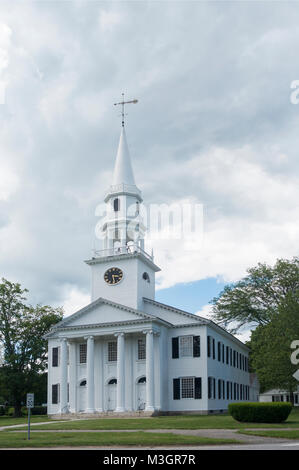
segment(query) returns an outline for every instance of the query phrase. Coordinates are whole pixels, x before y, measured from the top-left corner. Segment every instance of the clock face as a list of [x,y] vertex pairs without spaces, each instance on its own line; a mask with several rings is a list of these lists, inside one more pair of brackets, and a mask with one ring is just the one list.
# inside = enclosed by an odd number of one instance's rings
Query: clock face
[[111,267],[113,268],[109,268],[104,274],[104,279],[107,284],[112,285],[118,284],[123,278],[123,273],[121,269],[116,267]]

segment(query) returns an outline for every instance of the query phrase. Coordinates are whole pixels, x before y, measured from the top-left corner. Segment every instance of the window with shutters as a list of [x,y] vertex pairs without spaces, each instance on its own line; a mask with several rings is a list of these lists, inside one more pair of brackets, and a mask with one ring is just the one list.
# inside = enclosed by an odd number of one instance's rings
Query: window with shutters
[[79,360],[80,364],[82,364],[86,363],[87,359],[87,344],[85,343],[79,345]]
[[108,362],[116,362],[117,360],[117,341],[112,341],[108,342]]
[[184,398],[194,398],[194,378],[192,377],[184,377],[186,378],[181,378],[181,397]]
[[188,357],[193,356],[193,336],[182,336],[180,337],[179,338],[179,353],[180,357]]
[[59,347],[53,347],[52,350],[52,367],[58,367],[59,363]]
[[138,360],[145,360],[146,358],[146,343],[145,339],[141,338],[142,339],[138,339]]

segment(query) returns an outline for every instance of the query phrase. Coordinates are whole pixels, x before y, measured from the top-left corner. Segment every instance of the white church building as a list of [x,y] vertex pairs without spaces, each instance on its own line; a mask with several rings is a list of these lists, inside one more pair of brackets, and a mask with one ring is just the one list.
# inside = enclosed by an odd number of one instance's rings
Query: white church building
[[195,413],[201,414],[225,411],[230,402],[249,400],[251,396],[248,363],[249,350],[241,341],[210,320],[159,302],[155,301],[155,273],[161,270],[155,263],[152,254],[145,252],[144,241],[145,227],[141,220],[136,224],[142,196],[135,183],[124,128],[122,126],[112,183],[104,198],[107,207],[106,216],[101,226],[103,249],[86,262],[91,271],[91,303],[55,325],[46,336],[48,343],[48,415],[75,414],[98,415],[110,413],[114,414]]

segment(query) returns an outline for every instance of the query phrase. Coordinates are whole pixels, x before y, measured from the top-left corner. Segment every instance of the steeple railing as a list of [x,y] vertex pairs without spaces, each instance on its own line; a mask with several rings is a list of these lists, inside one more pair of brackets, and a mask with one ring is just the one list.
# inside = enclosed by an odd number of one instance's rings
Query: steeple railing
[[119,246],[112,248],[101,250],[93,250],[93,257],[97,258],[101,257],[99,258],[110,256],[116,256],[126,254],[137,254],[139,253],[143,255],[148,259],[152,261],[153,261],[154,257],[141,248],[139,245],[133,244],[132,245],[120,246]]
[[117,194],[121,193],[125,193],[137,195],[141,198],[141,192],[137,187],[136,185],[130,185],[122,183],[120,184],[114,185],[110,185],[110,186],[106,193],[105,198],[106,199],[108,195],[117,193]]

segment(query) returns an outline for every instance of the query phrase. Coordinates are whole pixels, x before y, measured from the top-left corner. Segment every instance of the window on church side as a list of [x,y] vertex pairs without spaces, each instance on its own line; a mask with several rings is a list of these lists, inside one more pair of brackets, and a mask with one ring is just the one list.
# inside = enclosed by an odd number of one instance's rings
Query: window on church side
[[180,337],[179,338],[179,345],[180,357],[186,357],[193,356],[193,336],[182,336]]
[[192,377],[186,377],[181,379],[181,397],[184,398],[194,398],[194,378]]
[[145,339],[141,338],[143,339],[138,339],[138,360],[145,360],[146,358],[146,344]]
[[79,345],[79,360],[80,364],[82,364],[86,363],[87,359],[87,344],[85,343]]
[[109,342],[108,343],[108,362],[116,362],[117,360],[117,342],[115,341],[111,341]]

